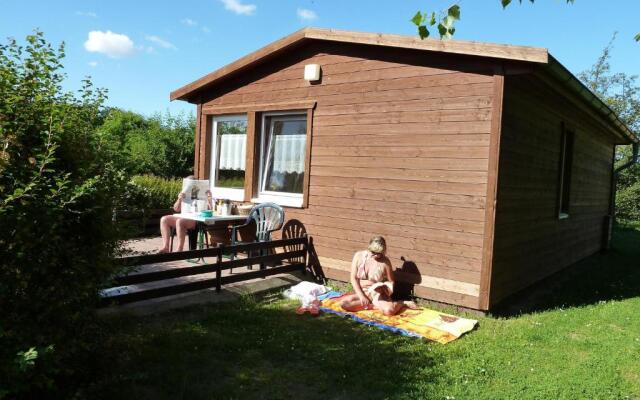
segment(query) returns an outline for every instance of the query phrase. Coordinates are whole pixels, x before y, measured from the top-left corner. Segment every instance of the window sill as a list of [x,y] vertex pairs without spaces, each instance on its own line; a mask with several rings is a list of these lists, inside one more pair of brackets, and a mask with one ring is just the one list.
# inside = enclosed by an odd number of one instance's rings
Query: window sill
[[299,208],[303,208],[303,198],[299,197],[279,196],[267,195],[263,195],[256,198],[251,199],[251,202],[258,204],[262,203],[271,202],[279,205],[284,207]]

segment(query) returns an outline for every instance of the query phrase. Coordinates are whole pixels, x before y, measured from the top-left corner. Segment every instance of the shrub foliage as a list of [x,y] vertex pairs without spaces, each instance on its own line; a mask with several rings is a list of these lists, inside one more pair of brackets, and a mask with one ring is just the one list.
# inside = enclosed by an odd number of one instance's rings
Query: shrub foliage
[[37,31],[22,45],[11,39],[0,48],[0,310],[0,397],[40,397],[45,391],[48,397],[55,396],[65,397],[62,384],[65,380],[77,382],[87,360],[87,336],[92,327],[90,316],[95,305],[98,290],[114,272],[109,259],[117,249],[111,218],[113,199],[118,197],[126,178],[112,167],[97,144],[94,131],[104,120],[103,103],[107,92],[94,89],[87,78],[78,96],[62,90],[64,43],[56,49],[46,42],[42,33]]
[[126,195],[123,197],[122,208],[137,209],[164,209],[172,207],[177,198],[182,186],[182,179],[169,179],[148,175],[133,176],[127,186]]
[[99,148],[108,154],[108,158],[113,161],[116,166],[130,174],[151,174],[167,178],[183,177],[191,174],[194,160],[194,144],[195,118],[191,116],[180,115],[174,116],[168,113],[163,115],[157,114],[148,118],[133,112],[116,109],[110,109],[103,123],[96,132]]
[[616,209],[617,218],[625,222],[636,222],[640,221],[640,180],[633,185],[620,189],[617,194]]

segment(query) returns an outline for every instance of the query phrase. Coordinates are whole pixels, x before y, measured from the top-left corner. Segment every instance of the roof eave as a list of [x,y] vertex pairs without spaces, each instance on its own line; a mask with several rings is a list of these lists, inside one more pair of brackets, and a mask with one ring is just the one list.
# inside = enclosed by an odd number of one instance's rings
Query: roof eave
[[209,87],[231,74],[241,71],[259,63],[270,57],[306,40],[330,41],[355,44],[382,46],[456,54],[520,61],[544,64],[548,63],[548,53],[546,49],[542,48],[464,41],[427,39],[423,40],[416,37],[388,34],[368,33],[316,28],[304,28],[276,41],[233,62],[182,87],[170,93],[170,100],[182,100],[193,102],[198,92],[204,88]]
[[175,90],[170,93],[170,101],[177,100],[182,100],[192,102],[194,93],[200,91],[202,88],[210,86],[230,74],[238,72],[250,67],[262,61],[266,58],[282,51],[299,42],[305,38],[306,32],[309,28],[304,28],[287,36],[269,44],[245,56],[194,81]]
[[595,94],[588,88],[572,73],[550,54],[548,67],[553,75],[571,88],[574,92],[579,94],[583,99],[600,113],[606,119],[613,124],[623,140],[628,140],[628,143],[638,143],[639,139],[631,129],[622,122],[614,111]]

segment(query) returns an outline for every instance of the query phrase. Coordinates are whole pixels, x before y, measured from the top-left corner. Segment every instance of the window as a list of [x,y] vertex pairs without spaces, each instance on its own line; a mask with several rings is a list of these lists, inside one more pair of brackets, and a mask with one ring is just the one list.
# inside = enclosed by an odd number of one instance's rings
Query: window
[[213,196],[219,198],[227,198],[233,200],[242,201],[244,197],[246,151],[247,133],[247,118],[243,115],[235,116],[213,117],[212,164],[210,176]]
[[271,113],[263,115],[259,146],[260,156],[258,188],[258,201],[272,201],[285,206],[302,206],[303,200],[307,132],[307,115],[296,113]]
[[562,127],[560,161],[559,181],[558,198],[558,218],[563,219],[568,218],[570,209],[570,194],[573,156],[574,142],[574,133],[566,128],[563,123]]

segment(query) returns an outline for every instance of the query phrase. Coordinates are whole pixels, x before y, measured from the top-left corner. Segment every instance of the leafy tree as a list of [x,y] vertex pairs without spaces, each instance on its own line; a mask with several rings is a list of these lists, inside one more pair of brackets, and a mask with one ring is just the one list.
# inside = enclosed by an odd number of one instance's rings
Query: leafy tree
[[[579,78],[610,107],[629,128],[636,133],[640,132],[640,86],[637,76],[624,73],[613,73],[610,66],[611,52],[616,36],[615,34],[603,51],[601,55],[590,69],[579,74]],[[640,220],[640,163],[621,172],[617,181],[617,214],[620,218],[628,220]],[[616,166],[626,163],[630,160],[632,151],[631,146],[618,146],[618,152],[616,156]]]
[[167,178],[183,177],[192,173],[194,158],[194,144],[195,118],[191,116],[180,115],[174,116],[168,113],[164,115],[158,114],[148,118],[134,112],[112,109],[97,132],[100,148],[117,166],[131,174],[151,174]]
[[[431,33],[429,27],[436,27],[441,39],[450,39],[455,32],[455,22],[460,20],[461,10],[460,5],[461,1],[458,1],[446,9],[437,13],[435,11],[431,12],[424,12],[418,11],[410,20],[417,26],[419,38],[424,39],[430,36]],[[512,2],[512,0],[500,0],[502,7],[506,9]],[[640,43],[640,32],[633,38]],[[573,4],[576,0],[566,0],[567,4]],[[535,3],[535,0],[528,0],[532,3]],[[523,0],[518,0],[520,4]]]
[[[617,35],[614,34],[613,38],[603,50],[601,55],[590,69],[582,72],[578,76],[587,87],[600,97],[633,132],[640,133],[640,84],[636,75],[630,75],[622,72],[612,73],[610,64],[612,48]],[[617,156],[618,161],[618,165],[628,161],[631,151],[630,146],[624,146]],[[631,183],[628,176],[620,181],[625,187]]]
[[63,381],[76,382],[90,361],[88,354],[92,325],[90,316],[96,303],[98,290],[114,273],[110,258],[118,248],[111,222],[112,200],[118,197],[125,180],[100,154],[94,132],[104,118],[103,103],[107,92],[92,87],[90,80],[85,80],[78,96],[62,90],[64,43],[56,49],[46,42],[42,33],[37,31],[27,37],[25,46],[12,39],[0,47],[0,310],[0,397],[67,397],[64,393],[74,386],[64,386]]
[[418,28],[418,33],[421,39],[424,39],[430,36],[429,27],[437,26],[438,31],[441,39],[450,39],[455,32],[455,22],[460,20],[461,10],[460,6],[458,4],[454,4],[445,10],[438,13],[434,11],[430,12],[422,12],[418,11],[411,20]]

